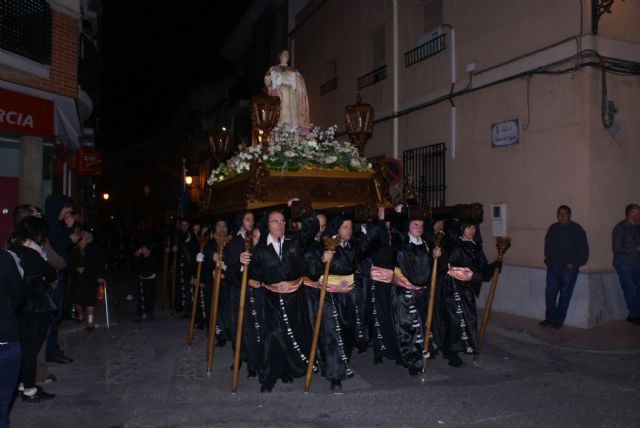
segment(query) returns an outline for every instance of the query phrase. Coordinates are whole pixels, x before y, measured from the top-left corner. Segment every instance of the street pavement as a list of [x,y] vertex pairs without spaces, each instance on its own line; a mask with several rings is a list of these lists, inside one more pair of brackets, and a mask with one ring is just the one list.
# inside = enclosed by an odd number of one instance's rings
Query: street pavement
[[188,320],[171,317],[158,306],[155,321],[134,322],[134,302],[123,297],[132,292],[133,284],[122,281],[115,289],[114,325],[107,329],[103,324],[92,333],[69,321],[63,323],[62,346],[75,360],[71,365],[51,365],[50,370],[58,376],[59,381],[44,386],[46,391],[58,394],[54,400],[31,405],[16,399],[11,414],[11,427],[71,428],[214,427],[462,427],[640,427],[640,349],[632,347],[609,349],[596,346],[573,346],[565,340],[550,340],[542,334],[521,329],[517,321],[497,315],[488,328],[484,346],[477,367],[468,356],[462,368],[449,367],[441,357],[431,360],[424,378],[410,378],[406,370],[390,361],[374,366],[371,351],[354,355],[351,364],[356,376],[343,383],[343,394],[331,394],[328,382],[318,375],[314,376],[310,393],[303,393],[303,378],[288,384],[278,383],[271,394],[261,394],[257,380],[248,380],[243,366],[237,394],[231,394],[232,352],[229,344],[215,350],[212,375],[206,375],[206,334],[196,330],[193,347],[186,346]]

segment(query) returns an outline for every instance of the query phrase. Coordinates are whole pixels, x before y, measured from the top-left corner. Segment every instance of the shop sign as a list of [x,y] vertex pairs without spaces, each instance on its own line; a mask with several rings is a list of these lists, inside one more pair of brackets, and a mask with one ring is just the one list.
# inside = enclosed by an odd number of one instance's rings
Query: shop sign
[[0,88],[0,129],[24,135],[41,136],[50,137],[53,133],[53,102],[51,101],[15,92]]
[[77,175],[88,176],[100,175],[103,171],[103,153],[101,150],[89,148],[83,148],[77,150],[75,153],[75,164],[74,168]]

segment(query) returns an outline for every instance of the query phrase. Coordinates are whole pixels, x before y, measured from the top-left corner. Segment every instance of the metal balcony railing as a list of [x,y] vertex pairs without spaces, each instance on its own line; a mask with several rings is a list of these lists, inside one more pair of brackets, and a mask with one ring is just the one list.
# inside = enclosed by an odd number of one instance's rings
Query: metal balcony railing
[[405,53],[405,67],[408,67],[424,60],[446,49],[445,40],[445,33],[439,36],[434,38],[412,50]]
[[386,79],[387,73],[387,67],[388,66],[384,65],[362,76],[357,79],[357,86],[359,90],[372,85]]
[[328,93],[337,89],[338,85],[338,77],[335,77],[330,80],[324,83],[320,86],[320,95],[324,95]]
[[8,51],[27,58],[42,64],[51,65],[52,15],[50,5],[44,0],[1,0],[0,5],[0,49]]

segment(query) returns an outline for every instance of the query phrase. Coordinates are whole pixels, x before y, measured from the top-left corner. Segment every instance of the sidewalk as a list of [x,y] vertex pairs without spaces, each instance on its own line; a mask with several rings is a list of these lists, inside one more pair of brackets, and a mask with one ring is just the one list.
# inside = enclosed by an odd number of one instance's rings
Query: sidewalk
[[538,326],[539,320],[497,312],[491,314],[487,330],[497,329],[506,334],[517,332],[522,333],[534,339],[552,345],[601,352],[640,352],[640,326],[623,320],[612,321],[589,329],[568,326],[564,326],[560,329]]

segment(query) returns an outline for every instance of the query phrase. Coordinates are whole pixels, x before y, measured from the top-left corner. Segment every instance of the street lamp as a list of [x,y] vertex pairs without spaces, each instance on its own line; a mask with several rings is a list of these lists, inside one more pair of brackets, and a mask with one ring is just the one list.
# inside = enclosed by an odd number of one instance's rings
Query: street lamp
[[356,104],[346,106],[345,111],[345,119],[347,132],[354,144],[358,149],[360,156],[364,156],[364,150],[367,140],[371,137],[373,129],[374,109],[370,104],[362,103],[362,102],[359,92],[358,95]]
[[280,116],[280,98],[271,96],[265,93],[263,93],[252,97],[250,110],[252,127],[252,145],[264,143],[269,144],[271,131],[277,124]]
[[191,185],[193,182],[193,177],[191,176],[187,176],[186,175],[185,180],[186,185]]
[[110,197],[109,193],[106,193],[106,192],[102,194],[102,196],[103,200],[108,201]]

